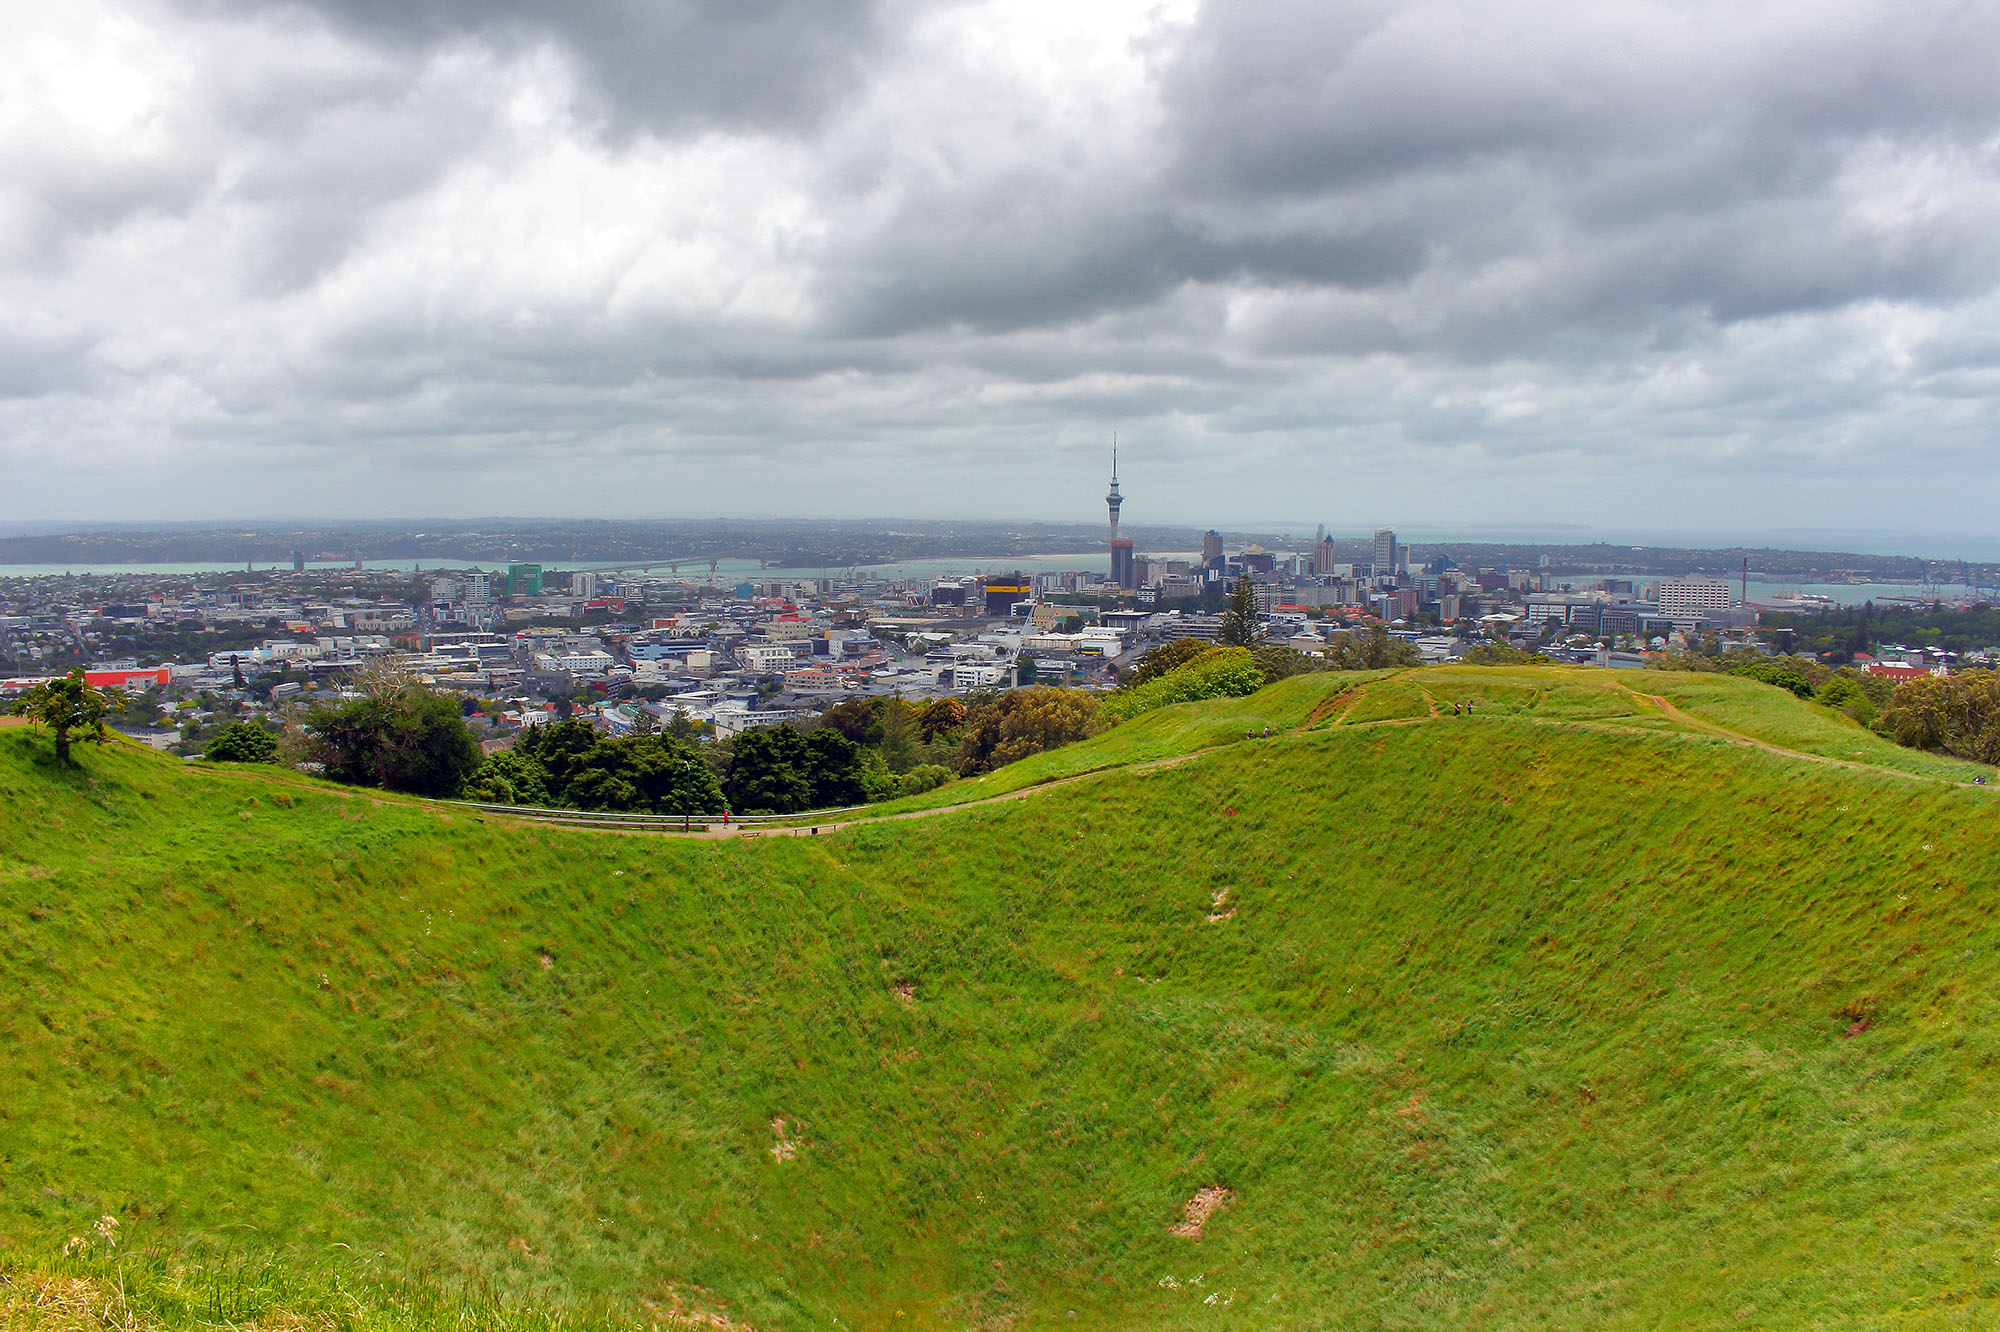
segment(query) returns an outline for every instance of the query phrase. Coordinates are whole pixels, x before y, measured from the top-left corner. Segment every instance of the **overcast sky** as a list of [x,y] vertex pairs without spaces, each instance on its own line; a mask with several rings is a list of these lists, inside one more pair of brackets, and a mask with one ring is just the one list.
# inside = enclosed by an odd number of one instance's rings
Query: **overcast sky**
[[1109,439],[1119,432],[1127,522],[1530,527],[1577,523],[1601,532],[1765,532],[1791,527],[1990,533],[2000,477],[2000,5],[1920,0],[1590,4],[804,0],[61,0],[0,1],[0,518],[513,515],[894,515],[1082,520],[1101,515]]

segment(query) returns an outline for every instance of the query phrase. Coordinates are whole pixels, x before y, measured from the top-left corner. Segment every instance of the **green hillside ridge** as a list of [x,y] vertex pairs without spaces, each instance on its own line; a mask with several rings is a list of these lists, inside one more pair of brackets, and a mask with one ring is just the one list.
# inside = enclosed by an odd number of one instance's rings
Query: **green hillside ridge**
[[[1438,668],[1364,677],[1299,676],[1250,697],[1168,708],[1089,741],[901,804],[968,801],[1093,773],[1016,799],[808,837],[710,841],[554,829],[257,770],[187,765],[117,744],[60,773],[28,731],[0,730],[0,1235],[0,1324],[85,1326],[56,1302],[65,1281],[149,1325],[541,1326],[544,1314],[624,1326],[702,1309],[749,1328],[1973,1327],[2000,1313],[2000,1128],[1989,1112],[2000,1048],[2000,838],[1979,768],[1897,750],[1834,714],[1752,681],[1547,668]],[[1207,1188],[1231,1191],[1198,1240],[1168,1233]],[[116,1251],[91,1229],[116,1217]]]

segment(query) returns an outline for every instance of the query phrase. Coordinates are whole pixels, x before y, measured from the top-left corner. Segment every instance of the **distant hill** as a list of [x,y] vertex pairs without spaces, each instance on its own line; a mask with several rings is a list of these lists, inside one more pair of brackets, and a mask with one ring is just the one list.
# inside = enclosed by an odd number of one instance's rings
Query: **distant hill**
[[1393,674],[1297,677],[1251,697],[1161,710],[1095,739],[877,812],[910,814],[812,835],[706,841],[559,830],[257,770],[190,765],[117,743],[59,773],[26,729],[0,732],[0,1325],[184,1327],[1281,1328],[1971,1327],[1999,1319],[2000,807],[1978,768],[1901,750],[1773,687],[1727,677],[1535,668],[1439,668]]

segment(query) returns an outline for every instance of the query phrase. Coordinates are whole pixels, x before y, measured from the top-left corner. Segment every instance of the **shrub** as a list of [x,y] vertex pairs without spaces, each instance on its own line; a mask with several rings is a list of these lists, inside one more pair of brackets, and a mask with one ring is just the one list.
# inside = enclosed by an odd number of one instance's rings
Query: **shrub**
[[1164,706],[1204,699],[1247,695],[1262,687],[1265,681],[1254,662],[1250,650],[1242,648],[1215,648],[1173,671],[1135,689],[1112,695],[1104,704],[1104,713],[1114,721],[1127,720]]
[[603,735],[582,720],[570,720],[525,731],[510,754],[491,756],[467,785],[499,803],[540,803],[587,810],[671,814],[718,813],[724,806],[716,776],[698,750],[671,735],[658,732],[615,738]]
[[1784,689],[1803,699],[1811,699],[1815,692],[1810,681],[1799,671],[1773,661],[1760,661],[1732,667],[1728,673],[1737,676],[1752,679]]
[[208,743],[203,756],[211,761],[228,762],[268,763],[275,760],[278,750],[277,738],[255,722],[237,721],[222,728]]
[[1150,650],[1142,656],[1124,684],[1127,689],[1137,688],[1182,667],[1215,650],[1216,645],[1206,640],[1197,638],[1180,638]]
[[922,764],[901,775],[898,796],[910,796],[920,794],[944,785],[954,778],[950,768],[940,764]]

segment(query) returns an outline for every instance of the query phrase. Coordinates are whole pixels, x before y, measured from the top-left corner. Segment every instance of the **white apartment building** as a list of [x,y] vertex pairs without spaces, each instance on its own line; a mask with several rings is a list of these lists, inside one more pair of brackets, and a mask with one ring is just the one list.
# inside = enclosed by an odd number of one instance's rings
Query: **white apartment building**
[[1691,621],[1716,612],[1729,610],[1733,603],[1731,585],[1725,582],[1674,580],[1664,580],[1659,585],[1659,607],[1661,615],[1675,621]]
[[560,672],[575,675],[598,675],[606,672],[616,663],[611,654],[600,649],[564,649],[559,651],[535,653],[534,660],[536,669],[545,672]]
[[790,645],[785,643],[747,643],[737,649],[738,659],[746,669],[762,673],[776,673],[788,669],[797,656]]

